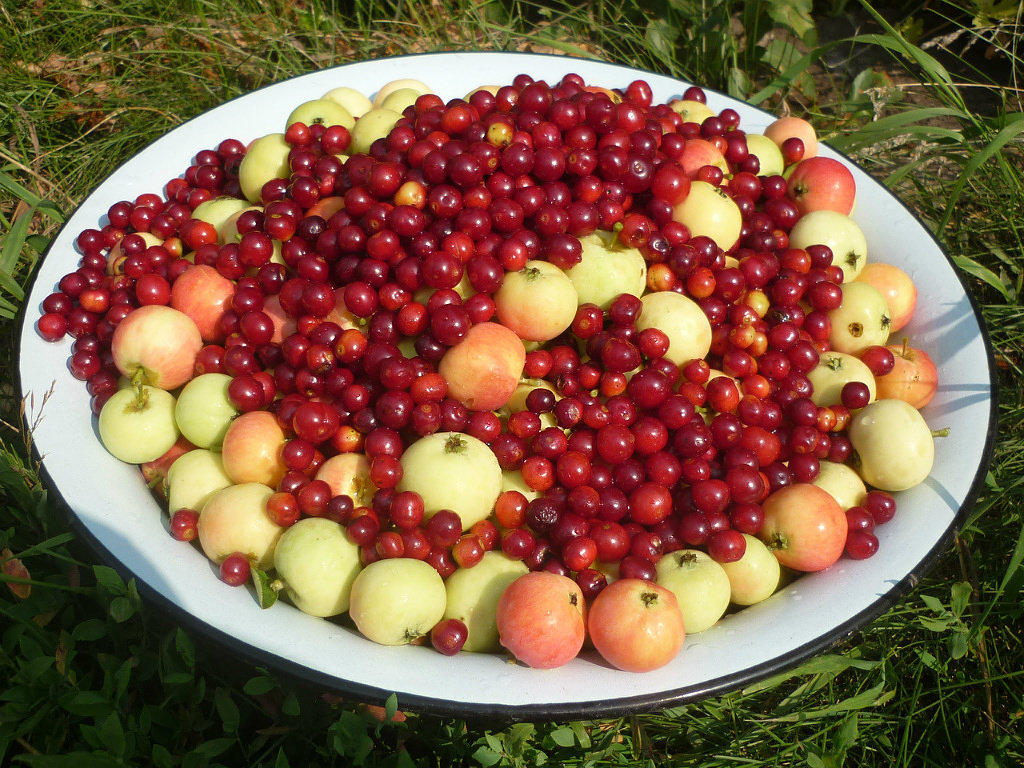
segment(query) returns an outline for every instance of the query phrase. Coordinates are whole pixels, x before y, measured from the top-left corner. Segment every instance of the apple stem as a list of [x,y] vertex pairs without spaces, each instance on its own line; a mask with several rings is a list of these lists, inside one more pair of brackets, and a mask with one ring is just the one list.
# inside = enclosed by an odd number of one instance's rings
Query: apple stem
[[932,436],[937,438],[942,437],[948,437],[950,433],[950,428],[948,427],[934,430],[930,431]]

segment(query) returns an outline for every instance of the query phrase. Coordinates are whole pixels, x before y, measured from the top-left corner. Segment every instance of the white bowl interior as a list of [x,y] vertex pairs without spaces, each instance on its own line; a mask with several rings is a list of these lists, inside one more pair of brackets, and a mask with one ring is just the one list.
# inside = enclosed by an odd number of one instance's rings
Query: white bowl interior
[[[194,626],[264,663],[350,694],[378,699],[396,691],[401,706],[452,714],[531,718],[604,714],[657,708],[742,685],[790,666],[845,636],[889,605],[947,544],[962,507],[974,499],[993,431],[994,398],[986,337],[973,306],[952,266],[925,228],[882,186],[855,167],[859,199],[854,216],[868,237],[869,259],[894,263],[911,273],[922,297],[915,320],[902,332],[931,354],[940,368],[939,393],[923,413],[933,428],[950,427],[951,437],[937,440],[935,470],[925,483],[899,496],[897,518],[878,529],[881,547],[876,556],[864,561],[842,560],[826,572],[802,577],[763,603],[726,617],[714,628],[690,638],[672,665],[647,675],[619,672],[587,653],[561,669],[536,672],[499,655],[461,654],[451,659],[424,647],[381,647],[336,624],[304,615],[284,602],[262,611],[249,591],[223,585],[202,553],[170,538],[165,515],[149,493],[138,469],[112,458],[99,444],[84,384],[73,379],[67,369],[69,343],[44,343],[34,331],[41,301],[78,262],[73,240],[83,228],[97,226],[112,202],[159,190],[167,180],[182,173],[196,152],[231,136],[244,141],[282,130],[285,117],[299,103],[345,84],[371,94],[390,80],[415,76],[446,98],[462,96],[478,85],[507,83],[520,71],[552,83],[568,72],[577,72],[591,84],[622,88],[638,77],[650,81],[657,101],[680,95],[688,84],[619,66],[565,57],[492,53],[445,53],[368,61],[310,73],[233,100],[176,128],[123,164],[84,201],[51,246],[28,301],[21,343],[20,372],[38,450],[51,481],[96,544]],[[761,131],[773,118],[769,114],[711,92],[707,102],[716,110],[733,107],[747,132]]]

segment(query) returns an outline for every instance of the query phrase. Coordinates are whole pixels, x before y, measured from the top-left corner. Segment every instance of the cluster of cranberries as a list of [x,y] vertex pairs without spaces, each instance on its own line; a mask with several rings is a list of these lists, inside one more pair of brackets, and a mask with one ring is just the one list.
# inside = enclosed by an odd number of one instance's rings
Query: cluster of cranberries
[[[108,348],[115,325],[137,306],[169,303],[171,283],[192,263],[211,265],[237,285],[221,323],[223,342],[202,348],[195,371],[231,374],[230,396],[240,410],[271,410],[291,437],[282,450],[286,472],[267,509],[282,526],[312,514],[338,520],[368,561],[399,556],[426,559],[444,576],[497,548],[528,565],[574,576],[589,598],[607,583],[598,563],[618,563],[620,575],[655,579],[654,564],[664,552],[698,546],[720,561],[737,560],[763,523],[762,501],[778,487],[815,480],[821,461],[847,462],[852,451],[843,429],[862,398],[851,388],[846,406],[817,407],[808,375],[829,345],[829,311],[840,305],[843,274],[827,247],[788,248],[788,232],[800,217],[781,176],[762,176],[733,109],[692,124],[664,104],[653,105],[649,85],[635,80],[620,94],[589,88],[572,74],[553,86],[520,74],[509,86],[446,103],[434,95],[422,96],[368,153],[343,158],[351,137],[345,127],[295,124],[287,128],[291,176],[272,180],[262,188],[262,208],[241,214],[236,242],[219,243],[215,227],[190,216],[196,205],[219,196],[242,197],[237,174],[246,147],[232,138],[198,154],[186,173],[166,184],[164,198],[150,193],[109,207],[107,224],[78,235],[81,263],[44,302],[38,330],[46,339],[74,338],[69,370],[87,384],[96,413],[118,385]],[[669,338],[657,329],[637,330],[640,299],[623,293],[605,310],[585,303],[564,335],[528,353],[523,376],[537,381],[521,409],[501,418],[491,411],[473,411],[451,396],[436,363],[473,325],[495,317],[494,295],[506,274],[540,258],[567,269],[580,260],[580,238],[599,229],[615,231],[620,247],[638,247],[648,263],[648,290],[682,292],[698,302],[714,329],[709,357],[678,366],[665,358]],[[428,517],[418,493],[398,490],[404,446],[437,430],[467,433],[490,445],[502,469],[518,471],[536,499],[511,489],[498,496],[493,517],[463,532],[457,513],[445,510]],[[729,253],[672,219],[673,206],[690,181],[677,161],[694,137],[719,147],[733,172],[706,165],[695,174],[736,201],[744,220],[739,246]],[[364,501],[336,495],[315,473],[327,456],[356,450],[369,457],[373,495]],[[849,512],[848,555],[867,558],[878,548],[872,529],[895,513],[893,496],[875,490]],[[172,532],[181,539],[195,537],[196,512],[173,509]],[[295,331],[276,343],[271,302],[293,322]],[[340,297],[355,323],[328,320]],[[801,159],[799,139],[784,145],[787,163]],[[689,88],[683,98],[704,102],[700,88]]]

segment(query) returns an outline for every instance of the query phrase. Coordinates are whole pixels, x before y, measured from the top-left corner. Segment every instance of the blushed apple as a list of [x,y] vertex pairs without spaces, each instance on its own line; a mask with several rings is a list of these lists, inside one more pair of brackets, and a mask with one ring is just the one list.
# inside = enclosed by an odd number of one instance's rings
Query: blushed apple
[[804,159],[816,156],[818,152],[818,142],[816,132],[812,124],[805,119],[793,116],[785,116],[774,120],[764,131],[764,135],[770,139],[779,147],[789,138],[798,138],[804,143]]
[[167,475],[170,468],[179,457],[196,447],[180,434],[172,447],[158,458],[152,461],[141,463],[140,469],[149,487],[161,498],[167,499]]
[[518,578],[507,587],[499,600],[496,616],[500,642],[517,660],[533,668],[550,669],[564,665],[577,656],[582,648],[586,633],[586,607],[583,595],[578,585],[566,576],[545,571],[533,571]]
[[282,458],[282,448],[286,440],[285,434],[272,413],[258,410],[244,413],[232,421],[224,436],[221,449],[225,471],[234,483],[259,483],[276,488],[287,469]]
[[673,220],[686,226],[689,230],[692,236],[705,236],[710,238],[722,249],[728,251],[738,242],[742,225],[742,215],[738,206],[723,190],[704,181],[696,180],[691,183],[690,193],[683,201],[674,206],[672,216]]
[[140,464],[157,460],[173,447],[178,439],[179,433],[174,417],[175,397],[165,390],[146,385],[123,388],[114,393],[103,406],[98,418],[98,430],[103,447],[116,458],[127,463]]
[[470,568],[458,568],[446,581],[447,598],[444,617],[460,619],[469,631],[463,650],[470,652],[497,652],[500,647],[497,623],[497,604],[504,590],[518,577],[528,572],[527,566],[520,560],[513,560],[497,549],[485,553],[479,563]]
[[185,383],[193,376],[196,357],[203,344],[199,329],[189,316],[169,306],[155,304],[135,308],[116,326],[111,341],[111,353],[117,370],[136,384],[147,384],[166,390],[173,390]]
[[911,277],[902,269],[893,265],[881,262],[868,262],[863,268],[855,280],[870,284],[882,294],[888,308],[890,320],[890,333],[900,330],[911,320],[917,305],[917,288]]
[[217,373],[206,373],[195,377],[186,384],[179,393],[176,404],[175,417],[181,433],[196,446],[202,448],[220,448],[231,421],[240,413],[228,395],[228,387],[233,378],[227,374]]
[[773,553],[781,565],[800,571],[819,571],[829,567],[837,561],[844,551],[848,528],[846,515],[835,499],[826,490],[807,483],[795,483],[772,492],[763,502],[764,524],[758,536]]
[[348,610],[352,586],[361,568],[359,547],[349,540],[342,525],[328,518],[308,517],[299,520],[285,530],[276,544],[274,554],[274,568],[289,599],[301,611],[313,616],[326,617],[338,615]]
[[220,322],[224,313],[230,306],[235,290],[234,282],[223,276],[214,267],[203,264],[193,264],[185,269],[174,281],[171,286],[170,306],[190,317],[196,325],[202,339],[208,342],[218,343],[224,339],[224,332]]
[[699,170],[705,166],[719,167],[725,174],[730,172],[727,161],[721,151],[712,143],[704,139],[693,138],[686,141],[681,155],[677,161],[691,181],[696,178]]
[[638,249],[623,245],[613,232],[599,230],[580,238],[582,249],[581,260],[566,272],[576,290],[579,304],[591,303],[606,310],[613,300],[623,292],[639,297],[646,291],[647,263]]
[[567,330],[574,318],[579,300],[574,284],[564,271],[547,261],[531,260],[521,270],[506,273],[501,286],[493,297],[497,318],[501,324],[511,329],[522,339],[532,341],[547,341]]
[[446,594],[444,582],[436,570],[425,561],[409,558],[393,558],[374,561],[361,570],[353,582],[350,594],[349,614],[360,633],[372,641],[387,645],[405,645],[423,638],[444,615]]
[[183,508],[200,510],[213,493],[229,486],[232,482],[225,472],[220,453],[209,450],[197,448],[182,455],[171,466],[167,474],[168,508],[171,513]]
[[438,371],[448,383],[450,396],[458,400],[472,410],[495,410],[505,405],[513,393],[522,374],[525,363],[526,351],[523,342],[515,332],[498,323],[488,321],[471,326],[463,339],[446,351],[438,364]]
[[936,365],[929,354],[921,349],[910,346],[905,342],[901,344],[895,344],[888,347],[895,359],[895,366],[891,372],[883,376],[876,377],[876,385],[879,398],[894,398],[904,400],[918,410],[923,408],[933,399],[938,387],[938,373]]
[[637,329],[641,331],[650,328],[660,329],[669,337],[669,347],[664,357],[679,366],[693,359],[704,358],[710,349],[712,333],[711,325],[706,315],[697,303],[688,297],[672,291],[649,293],[641,298],[643,306],[639,317],[636,322]]
[[355,452],[337,454],[325,460],[316,472],[315,479],[322,480],[330,486],[333,495],[348,495],[356,506],[369,506],[377,489],[370,479],[370,462],[364,454]]
[[730,582],[723,567],[702,550],[690,549],[681,549],[663,555],[656,564],[657,582],[674,593],[683,616],[685,630],[688,635],[704,631],[717,623],[730,605]]
[[656,583],[634,578],[627,578],[612,582],[595,597],[588,611],[587,626],[589,636],[600,656],[617,668],[628,672],[643,673],[663,667],[676,657],[684,643],[686,634],[683,617],[673,592]]
[[486,444],[471,435],[454,432],[438,432],[416,440],[403,453],[400,459],[403,475],[396,488],[400,491],[411,490],[421,494],[427,518],[443,508],[458,513],[465,531],[491,515],[496,500],[502,489],[502,472],[494,453]]
[[203,551],[210,560],[219,564],[229,555],[239,552],[247,556],[254,567],[267,570],[272,566],[274,549],[284,529],[273,521],[267,514],[266,503],[274,491],[268,486],[258,483],[241,483],[224,488],[211,494],[199,513],[198,538]]

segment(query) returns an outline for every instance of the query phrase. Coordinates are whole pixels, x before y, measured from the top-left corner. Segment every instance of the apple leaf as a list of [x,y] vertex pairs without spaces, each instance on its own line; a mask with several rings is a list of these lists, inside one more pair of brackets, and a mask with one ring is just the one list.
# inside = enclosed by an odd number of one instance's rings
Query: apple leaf
[[258,602],[261,608],[267,609],[276,603],[278,598],[278,593],[281,588],[281,582],[272,578],[267,572],[260,569],[253,568],[251,572],[252,579],[255,589]]

